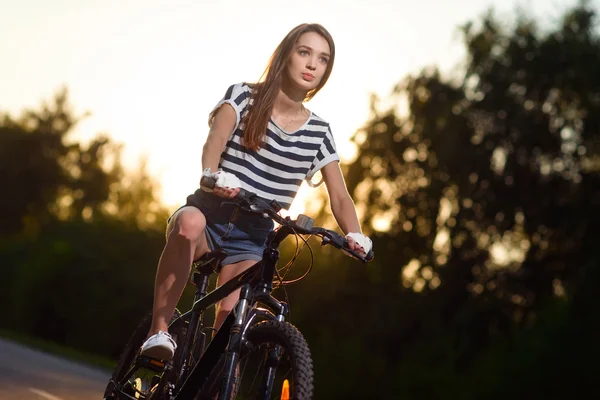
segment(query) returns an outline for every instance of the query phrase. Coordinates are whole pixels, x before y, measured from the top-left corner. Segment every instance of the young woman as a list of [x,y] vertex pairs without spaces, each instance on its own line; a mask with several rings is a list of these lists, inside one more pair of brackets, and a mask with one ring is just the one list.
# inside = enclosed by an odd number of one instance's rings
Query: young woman
[[[304,106],[326,83],[332,70],[335,54],[334,42],[328,31],[319,24],[302,24],[290,31],[276,49],[259,83],[255,84],[238,83],[229,87],[224,96],[210,113],[209,122],[210,131],[202,152],[202,162],[205,174],[218,178],[214,190],[208,192],[201,188],[187,198],[186,205],[175,212],[169,220],[166,245],[159,261],[156,277],[152,323],[148,338],[142,347],[142,353],[152,357],[167,360],[173,357],[176,345],[167,332],[168,324],[188,279],[192,261],[214,248],[222,248],[228,253],[218,277],[219,284],[223,284],[261,259],[268,233],[273,229],[273,221],[237,212],[233,207],[221,206],[221,202],[237,195],[240,187],[256,193],[267,200],[276,199],[285,209],[289,208],[303,180],[311,181],[315,173],[320,170],[329,195],[331,209],[340,228],[347,236],[350,248],[364,255],[371,249],[371,240],[362,234],[354,204],[348,192],[338,163],[339,159],[329,124]],[[220,302],[217,307],[215,329],[220,326],[239,298],[239,290]]]

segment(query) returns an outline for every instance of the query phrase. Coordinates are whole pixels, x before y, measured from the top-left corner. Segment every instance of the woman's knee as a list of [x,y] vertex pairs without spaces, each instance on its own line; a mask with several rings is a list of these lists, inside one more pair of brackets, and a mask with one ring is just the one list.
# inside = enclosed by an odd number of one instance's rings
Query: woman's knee
[[197,244],[203,233],[206,225],[206,218],[200,210],[192,207],[185,207],[177,212],[170,222],[168,232],[167,241],[178,240],[184,240],[192,243]]

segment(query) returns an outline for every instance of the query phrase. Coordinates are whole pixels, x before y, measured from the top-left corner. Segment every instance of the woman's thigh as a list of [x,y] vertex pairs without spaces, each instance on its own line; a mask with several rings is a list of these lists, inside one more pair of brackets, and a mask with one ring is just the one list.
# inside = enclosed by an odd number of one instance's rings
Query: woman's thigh
[[[222,267],[219,273],[217,285],[221,286],[226,283],[239,274],[243,272],[249,268],[258,261],[252,260],[245,260],[237,263],[233,264],[226,265]],[[237,301],[239,297],[239,294],[241,289],[237,289],[221,301],[220,307],[230,311]]]

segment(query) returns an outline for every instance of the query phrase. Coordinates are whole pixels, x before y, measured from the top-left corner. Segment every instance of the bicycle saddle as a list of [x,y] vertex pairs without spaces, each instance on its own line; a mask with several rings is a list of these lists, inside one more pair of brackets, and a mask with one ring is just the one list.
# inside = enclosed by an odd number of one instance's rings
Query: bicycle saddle
[[195,270],[201,273],[212,273],[218,271],[220,264],[228,255],[225,251],[221,249],[216,249],[218,250],[211,251],[205,254],[199,258],[193,261],[193,265]]

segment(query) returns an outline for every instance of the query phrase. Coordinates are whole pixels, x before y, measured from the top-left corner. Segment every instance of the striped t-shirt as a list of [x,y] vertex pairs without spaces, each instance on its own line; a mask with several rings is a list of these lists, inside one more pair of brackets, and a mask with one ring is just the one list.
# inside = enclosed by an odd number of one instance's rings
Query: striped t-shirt
[[275,199],[287,210],[291,205],[303,180],[310,180],[316,172],[329,163],[339,159],[329,124],[312,112],[305,124],[293,133],[285,132],[270,118],[264,143],[258,151],[251,150],[241,144],[243,129],[241,122],[251,106],[250,96],[252,88],[247,83],[237,83],[228,88],[223,98],[219,101],[210,114],[211,115],[225,103],[230,104],[236,112],[236,123],[233,133],[229,139],[220,159],[219,168],[238,177],[243,189],[250,191],[267,200]]

